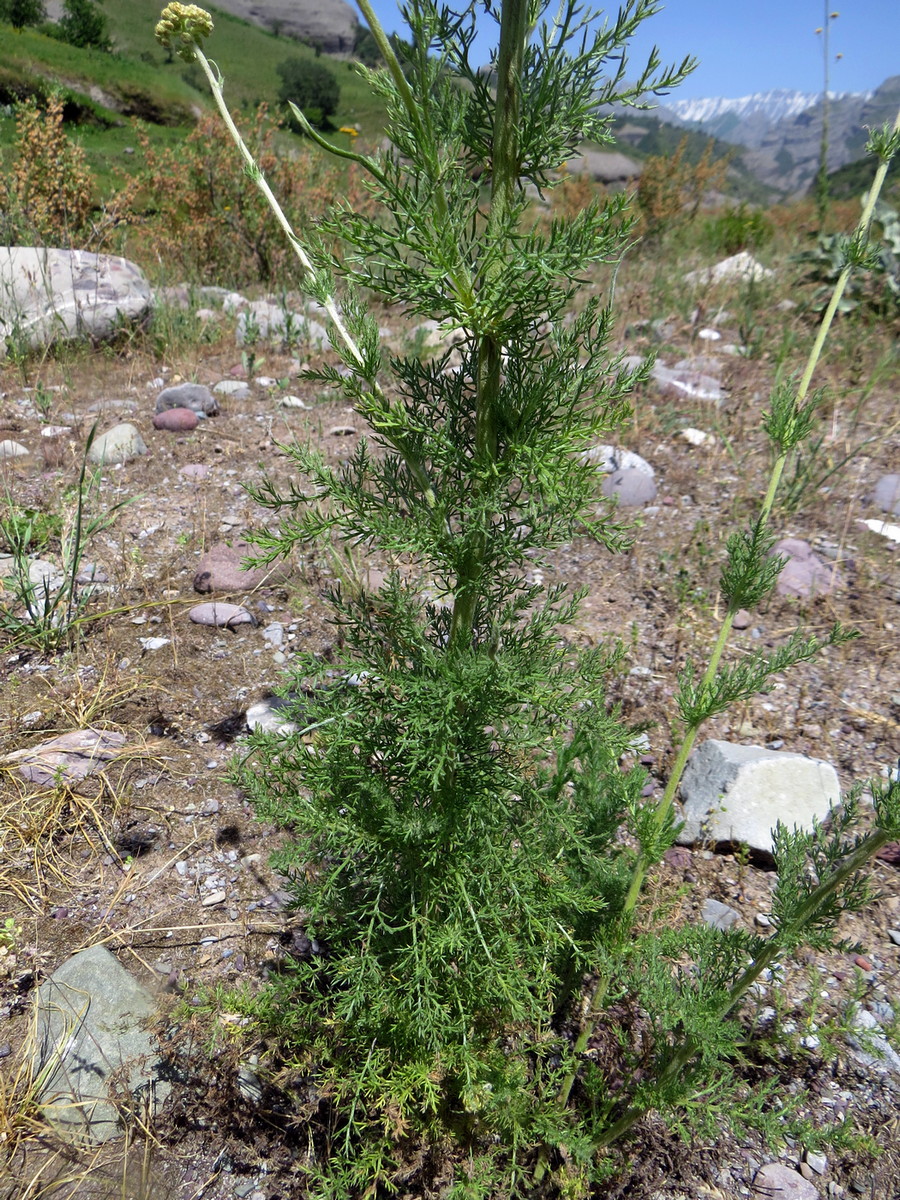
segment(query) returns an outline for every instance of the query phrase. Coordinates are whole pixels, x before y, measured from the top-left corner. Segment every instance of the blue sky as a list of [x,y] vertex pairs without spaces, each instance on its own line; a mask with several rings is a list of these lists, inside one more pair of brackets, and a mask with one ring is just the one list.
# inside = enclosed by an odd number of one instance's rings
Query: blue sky
[[[644,62],[653,43],[659,46],[664,62],[679,61],[688,53],[701,59],[698,69],[673,95],[684,98],[714,96],[735,97],[778,88],[820,92],[823,78],[822,41],[814,32],[823,23],[825,8],[820,0],[670,0],[658,14],[646,21],[633,45],[632,60],[636,67]],[[900,74],[900,0],[838,0],[830,10],[841,13],[830,25],[831,88],[838,91],[863,91],[875,88],[889,76]],[[388,31],[401,28],[398,5],[390,0],[373,0],[374,8]],[[496,26],[487,20],[482,54],[487,59]]]

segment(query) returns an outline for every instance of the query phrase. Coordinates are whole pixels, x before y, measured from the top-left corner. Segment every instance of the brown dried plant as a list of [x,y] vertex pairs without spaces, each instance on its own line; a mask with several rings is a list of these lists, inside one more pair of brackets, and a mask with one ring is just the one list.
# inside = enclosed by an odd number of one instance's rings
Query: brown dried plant
[[101,205],[97,201],[97,186],[83,149],[67,135],[64,126],[64,104],[61,96],[55,93],[42,102],[31,97],[16,106],[16,132],[12,164],[0,176],[0,235],[5,244],[28,244],[96,250],[107,249],[111,236],[133,208],[135,187],[130,183]]
[[[174,271],[192,281],[242,286],[254,282],[272,283],[287,278],[294,257],[261,195],[246,186],[246,180],[234,158],[232,142],[216,117],[207,113],[179,147],[160,151],[152,145],[146,132],[138,126],[135,133],[144,159],[140,178],[147,214],[137,235],[138,246],[145,246],[169,275]],[[306,229],[341,196],[362,192],[355,168],[337,169],[304,145],[287,153],[275,144],[277,127],[264,104],[259,106],[245,135],[261,169],[282,200],[297,229]],[[143,263],[149,256],[132,247]]]
[[729,161],[728,157],[713,159],[714,143],[710,141],[697,162],[691,163],[686,156],[688,138],[684,137],[671,155],[650,156],[645,160],[637,191],[637,203],[643,233],[648,236],[655,236],[675,226],[689,223],[695,219],[705,199],[713,192],[720,191],[724,185]]

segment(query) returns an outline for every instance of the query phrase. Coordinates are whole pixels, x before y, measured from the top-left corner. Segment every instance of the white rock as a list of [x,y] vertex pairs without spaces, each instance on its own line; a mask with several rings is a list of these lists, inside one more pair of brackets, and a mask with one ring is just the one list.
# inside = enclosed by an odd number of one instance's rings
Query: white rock
[[8,460],[27,457],[31,454],[28,448],[17,442],[12,440],[4,440],[0,442],[0,460]]
[[284,709],[290,703],[282,698],[273,696],[265,700],[260,701],[252,705],[247,709],[246,716],[248,727],[252,730],[260,730],[267,733],[275,733],[281,735],[287,735],[294,732],[298,729],[298,725],[284,715]]
[[247,398],[250,394],[250,390],[249,386],[246,382],[239,380],[224,380],[214,384],[213,391],[218,394],[224,395],[238,400]]
[[280,397],[279,401],[280,407],[301,409],[305,410],[310,407],[305,403],[303,399],[295,395],[289,394]]
[[678,839],[681,844],[729,842],[746,844],[753,850],[769,853],[773,850],[772,830],[779,821],[791,828],[811,829],[814,820],[823,820],[841,797],[838,779],[832,764],[801,755],[709,739],[695,750],[688,762],[681,785],[681,801],[684,825]]
[[145,651],[153,652],[162,648],[170,643],[171,639],[164,637],[149,637],[147,638],[139,638],[138,640]]
[[651,477],[655,475],[653,467],[638,454],[606,444],[599,444],[584,452],[582,456],[582,461],[594,463],[601,472],[610,473],[622,470],[636,470]]
[[11,340],[22,341],[33,347],[47,345],[56,340],[81,337],[107,338],[120,327],[123,320],[138,321],[146,315],[151,305],[151,291],[148,281],[136,265],[121,257],[74,250],[14,246],[0,248],[0,357],[5,353]]
[[692,446],[698,446],[715,442],[715,436],[691,426],[680,431],[680,436]]
[[858,521],[871,531],[881,535],[895,542],[900,542],[900,525],[892,524],[884,520],[874,519],[866,519]]
[[847,1036],[848,1040],[853,1049],[854,1057],[864,1066],[882,1073],[900,1073],[900,1057],[885,1036],[884,1031],[873,1014],[865,1009],[859,1009],[853,1019],[853,1028],[856,1032]]
[[762,265],[748,251],[742,251],[737,254],[721,261],[713,267],[690,272],[684,276],[685,283],[709,285],[707,284],[736,280],[748,282],[756,282],[772,276],[774,272]]
[[95,438],[88,453],[89,460],[97,465],[126,463],[135,457],[147,454],[147,448],[136,426],[129,423],[123,423],[113,427],[105,433]]

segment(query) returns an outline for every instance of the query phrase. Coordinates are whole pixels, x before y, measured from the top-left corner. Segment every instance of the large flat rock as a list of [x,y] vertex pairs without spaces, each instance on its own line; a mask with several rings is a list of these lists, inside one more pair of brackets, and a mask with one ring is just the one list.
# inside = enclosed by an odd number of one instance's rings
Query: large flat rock
[[680,790],[684,826],[678,838],[680,844],[709,843],[738,843],[767,854],[773,851],[772,831],[779,820],[789,828],[811,829],[814,821],[822,821],[840,798],[839,782],[832,764],[799,754],[708,739],[695,750],[686,767]]
[[122,257],[77,250],[16,246],[0,248],[0,356],[16,344],[38,349],[57,340],[84,337],[99,340],[109,337],[124,324],[139,322],[149,313],[151,302],[150,285],[140,268]]
[[165,1072],[157,1046],[145,1026],[156,1010],[155,998],[103,946],[95,946],[79,952],[62,964],[38,989],[34,1055],[35,1078],[42,1072],[38,1097],[44,1116],[65,1139],[81,1145],[100,1144],[118,1136],[131,1116],[145,1121],[165,1099],[170,1086],[161,1079]]

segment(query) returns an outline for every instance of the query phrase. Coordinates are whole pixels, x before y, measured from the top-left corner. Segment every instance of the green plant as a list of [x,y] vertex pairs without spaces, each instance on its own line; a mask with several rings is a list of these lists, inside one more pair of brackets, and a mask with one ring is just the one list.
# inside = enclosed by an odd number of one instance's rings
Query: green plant
[[36,577],[28,550],[46,536],[48,520],[56,529],[56,521],[44,514],[30,514],[10,509],[0,523],[0,531],[9,548],[12,560],[11,569],[4,582],[5,588],[0,594],[0,629],[15,642],[35,646],[45,653],[53,652],[66,644],[86,618],[91,596],[89,588],[79,593],[78,578],[88,540],[114,522],[115,513],[130,501],[121,501],[95,513],[89,513],[89,502],[96,476],[89,475],[87,469],[88,456],[96,431],[95,425],[88,437],[71,512],[60,520],[59,538],[60,542],[58,578],[42,570]]
[[277,69],[281,82],[278,92],[278,100],[286,109],[293,104],[302,111],[309,122],[315,125],[321,125],[337,111],[340,100],[340,86],[333,72],[321,63],[312,63],[298,57],[291,57],[278,64]]
[[0,21],[4,21],[12,25],[14,29],[21,30],[26,26],[39,24],[45,18],[45,10],[43,0],[0,0]]
[[91,48],[108,52],[112,49],[105,16],[94,0],[63,0],[63,14],[58,23],[59,35],[63,41],[80,48]]
[[[608,1173],[603,1152],[655,1107],[686,1126],[709,1127],[711,1091],[741,1094],[739,1005],[757,979],[802,942],[830,946],[838,918],[869,897],[860,873],[871,854],[900,831],[900,786],[874,784],[875,831],[858,838],[852,795],[826,835],[778,829],[771,936],[670,925],[642,907],[647,879],[675,837],[674,792],[699,730],[709,717],[756,694],[774,674],[848,638],[838,626],[822,639],[795,634],[773,650],[722,662],[735,615],[769,593],[780,569],[767,524],[786,459],[811,430],[809,387],[821,340],[796,386],[776,388],[764,423],[777,458],[757,519],[729,539],[719,587],[727,612],[704,672],[688,664],[677,687],[683,738],[662,800],[642,802],[643,774],[618,767],[635,737],[606,703],[602,684],[622,652],[614,646],[580,654],[560,641],[558,626],[575,616],[580,596],[525,582],[526,570],[584,527],[611,549],[623,540],[609,508],[596,513],[596,476],[582,453],[624,417],[626,392],[647,373],[620,371],[608,351],[611,314],[596,297],[569,313],[587,269],[620,256],[631,229],[616,198],[540,229],[528,225],[524,179],[548,188],[572,138],[605,136],[597,105],[674,83],[689,64],[658,75],[655,57],[633,88],[624,85],[627,41],[656,3],[637,0],[597,32],[572,3],[543,26],[544,6],[509,0],[502,5],[495,83],[470,63],[473,21],[421,0],[408,8],[413,39],[401,64],[366,0],[361,4],[386,67],[368,76],[387,100],[394,152],[370,158],[312,139],[367,171],[385,206],[380,221],[342,205],[321,227],[347,247],[340,259],[297,238],[224,107],[221,79],[199,47],[212,20],[195,6],[168,5],[157,31],[161,40],[200,64],[252,178],[292,241],[307,290],[326,310],[339,363],[308,374],[345,394],[374,432],[335,469],[310,447],[289,447],[299,478],[281,490],[269,481],[250,491],[255,501],[283,514],[280,532],[254,534],[261,562],[332,537],[403,563],[378,590],[333,588],[330,598],[342,645],[335,665],[304,662],[287,689],[303,680],[302,729],[289,737],[255,735],[237,770],[261,817],[279,821],[291,834],[275,860],[304,916],[312,950],[288,966],[250,1006],[258,1021],[277,1034],[301,1103],[311,1115],[308,1189],[329,1198],[428,1189],[437,1177],[448,1196],[587,1195]],[[455,359],[382,358],[375,322],[358,299],[363,287],[465,335]],[[754,1120],[747,1091],[732,1111]],[[609,59],[619,64],[612,80],[599,77]],[[345,284],[338,305],[332,280],[339,271]]]
[[840,299],[838,311],[891,319],[900,315],[900,218],[897,211],[882,203],[876,203],[872,211],[874,223],[881,228],[878,239],[849,237],[843,234],[818,234],[815,247],[797,254],[794,260],[807,266],[804,281],[815,286],[808,305],[814,310],[821,311],[829,301],[836,282],[849,261],[856,269]]
[[706,222],[704,228],[704,240],[713,252],[733,255],[742,250],[757,250],[771,240],[774,230],[771,222],[763,212],[742,202],[736,207],[731,207]]

